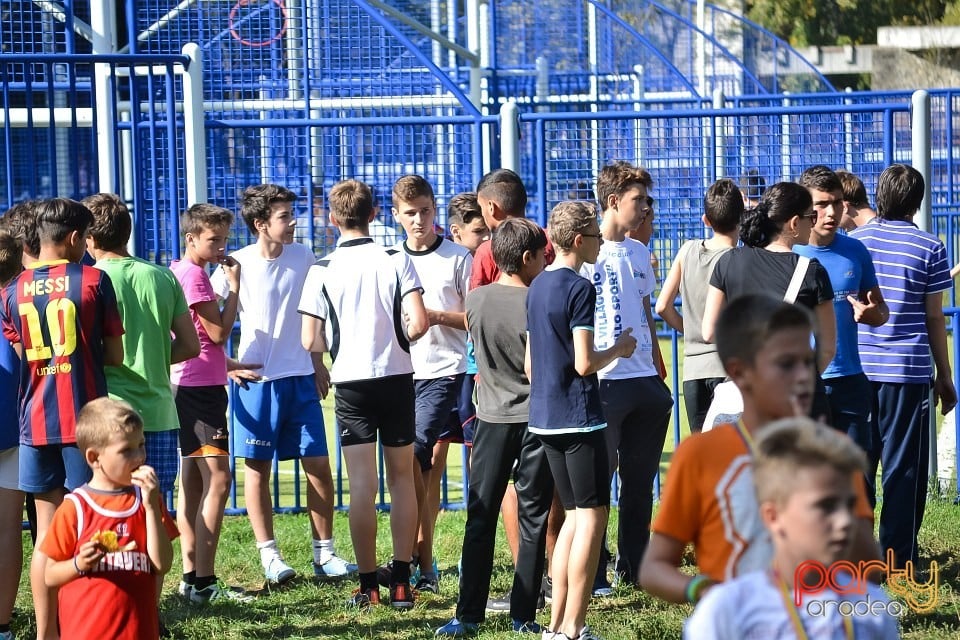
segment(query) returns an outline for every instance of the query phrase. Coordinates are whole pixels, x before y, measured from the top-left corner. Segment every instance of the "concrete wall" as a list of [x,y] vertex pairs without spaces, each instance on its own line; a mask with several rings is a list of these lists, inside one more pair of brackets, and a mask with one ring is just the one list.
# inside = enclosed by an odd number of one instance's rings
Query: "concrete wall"
[[960,87],[960,50],[951,49],[928,50],[916,53],[900,49],[878,47],[873,51],[872,60],[871,89],[876,91],[887,90],[910,90],[932,88]]

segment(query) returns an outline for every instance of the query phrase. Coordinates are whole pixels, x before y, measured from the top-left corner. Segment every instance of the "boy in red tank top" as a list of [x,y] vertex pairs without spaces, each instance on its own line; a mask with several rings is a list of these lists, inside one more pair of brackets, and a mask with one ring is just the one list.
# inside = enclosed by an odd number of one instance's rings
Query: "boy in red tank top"
[[69,494],[57,510],[47,536],[42,541],[39,550],[47,556],[45,579],[47,586],[59,587],[59,622],[61,637],[78,640],[112,638],[118,640],[135,640],[160,637],[156,601],[157,575],[164,575],[171,567],[173,553],[171,541],[179,532],[162,504],[155,470],[142,464],[145,458],[143,425],[140,417],[127,403],[101,397],[86,404],[79,414],[77,428],[77,443],[93,473],[92,480]]

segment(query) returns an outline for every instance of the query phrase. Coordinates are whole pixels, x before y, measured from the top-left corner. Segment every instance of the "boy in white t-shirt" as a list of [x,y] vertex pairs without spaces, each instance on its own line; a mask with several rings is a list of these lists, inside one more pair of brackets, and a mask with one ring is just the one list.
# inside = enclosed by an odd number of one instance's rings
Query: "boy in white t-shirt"
[[394,556],[389,581],[391,606],[399,610],[414,607],[414,597],[409,585],[411,552],[414,545],[417,520],[413,447],[415,436],[413,365],[410,356],[410,342],[423,336],[428,328],[419,279],[405,251],[381,248],[368,234],[368,226],[374,215],[371,190],[361,182],[349,179],[334,186],[329,195],[331,219],[342,233],[336,250],[318,262],[310,271],[297,309],[302,315],[301,344],[318,356],[329,350],[333,363],[330,379],[335,386],[335,410],[343,453],[350,478],[350,531],[359,566],[359,586],[349,603],[365,608],[381,603],[377,576],[376,553],[377,521],[375,502],[378,488],[376,440],[380,440],[391,499],[390,517]]
[[[649,214],[647,190],[652,183],[648,171],[625,162],[617,162],[603,167],[597,179],[597,195],[604,210],[601,231],[603,242],[595,264],[584,266],[580,273],[592,282],[597,292],[594,341],[596,349],[602,350],[612,346],[626,327],[633,327],[638,346],[631,357],[617,359],[597,372],[600,383],[600,395],[607,426],[605,430],[610,479],[619,465],[620,489],[616,574],[627,584],[637,585],[640,564],[647,545],[653,502],[653,483],[658,471],[672,407],[672,395],[660,376],[661,363],[650,299],[656,285],[648,248],[641,242],[627,237],[627,232],[636,229]],[[605,560],[601,558],[593,595],[609,594]]]
[[[296,222],[292,211],[296,195],[282,186],[266,184],[247,187],[241,198],[241,215],[257,241],[231,255],[241,266],[239,304],[241,331],[238,358],[241,362],[262,363],[260,382],[240,385],[236,393],[234,447],[235,456],[245,458],[244,491],[246,506],[267,580],[275,585],[287,582],[297,574],[284,562],[274,538],[272,501],[270,495],[271,465],[275,454],[282,460],[299,458],[307,478],[307,503],[313,536],[314,574],[319,578],[338,578],[354,573],[357,567],[342,560],[335,554],[333,536],[333,486],[320,401],[329,389],[329,376],[319,354],[308,354],[299,343],[300,327],[297,306],[307,273],[316,260],[307,246],[293,242]],[[227,299],[231,285],[221,269],[212,278],[213,288],[221,298]]]
[[[899,637],[897,623],[882,589],[867,580],[862,569],[857,576],[836,571],[835,561],[847,558],[854,536],[855,475],[866,470],[866,458],[857,445],[844,434],[806,418],[790,418],[765,426],[755,443],[752,476],[761,518],[772,539],[774,554],[770,568],[752,572],[708,589],[686,625],[684,637],[693,640],[739,640],[745,638],[856,638],[860,640],[892,640]],[[843,593],[824,585],[835,579],[843,586]],[[687,591],[699,588],[693,583]]]
[[435,229],[436,207],[433,189],[425,179],[418,175],[406,175],[397,180],[393,189],[393,216],[403,227],[407,237],[397,248],[405,252],[413,263],[424,289],[423,298],[430,326],[426,335],[411,344],[410,353],[413,364],[416,393],[416,429],[414,477],[416,485],[420,523],[416,553],[420,568],[420,576],[414,588],[421,592],[438,593],[438,579],[433,560],[433,532],[436,514],[427,505],[427,489],[431,484],[433,449],[440,435],[446,428],[451,412],[457,408],[467,365],[465,302],[472,266],[472,255],[468,249],[437,234]]

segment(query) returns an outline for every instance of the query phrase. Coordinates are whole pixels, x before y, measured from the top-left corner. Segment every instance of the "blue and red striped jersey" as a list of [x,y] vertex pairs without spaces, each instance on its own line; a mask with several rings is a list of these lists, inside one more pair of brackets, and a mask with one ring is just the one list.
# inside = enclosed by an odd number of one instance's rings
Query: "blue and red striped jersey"
[[80,264],[59,260],[34,263],[5,288],[2,298],[2,328],[4,336],[13,344],[21,344],[19,421],[21,444],[36,446],[74,443],[76,439],[76,418],[82,406],[91,399],[108,395],[104,369],[103,338],[123,335],[123,328],[112,283],[103,271]]

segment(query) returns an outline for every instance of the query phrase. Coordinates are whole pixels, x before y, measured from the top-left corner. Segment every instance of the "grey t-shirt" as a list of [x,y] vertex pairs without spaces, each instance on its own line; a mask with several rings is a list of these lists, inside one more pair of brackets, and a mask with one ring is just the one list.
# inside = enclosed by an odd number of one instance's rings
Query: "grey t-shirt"
[[683,381],[720,377],[725,377],[725,372],[716,351],[716,346],[703,340],[701,326],[711,276],[718,260],[729,248],[716,249],[712,250],[707,248],[702,240],[691,240],[684,244],[676,257],[682,261],[682,275],[680,285],[684,333],[684,346]]
[[526,345],[526,301],[528,289],[492,283],[473,290],[468,294],[465,303],[467,322],[473,342],[479,377],[476,389],[477,397],[477,417],[487,422],[498,423],[528,422],[530,386],[524,371],[524,360]]

